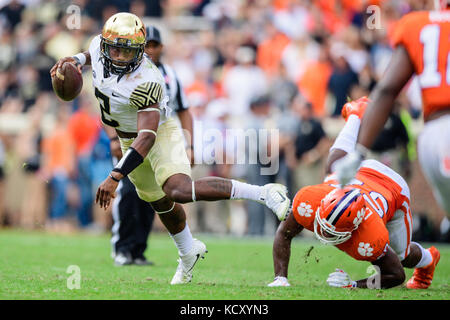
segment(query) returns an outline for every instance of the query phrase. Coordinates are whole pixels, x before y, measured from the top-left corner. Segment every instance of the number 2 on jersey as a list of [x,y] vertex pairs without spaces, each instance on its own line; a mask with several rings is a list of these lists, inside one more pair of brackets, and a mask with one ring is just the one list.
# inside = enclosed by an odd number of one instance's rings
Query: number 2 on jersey
[[[439,25],[427,25],[420,31],[420,40],[423,45],[423,70],[419,77],[421,86],[423,88],[439,87],[442,82],[442,76],[439,70],[438,60],[439,58],[439,42],[440,34],[441,30]],[[445,62],[446,64],[446,84],[450,85],[450,66],[448,62],[450,55],[448,54]]]
[[102,121],[103,123],[112,127],[118,127],[120,124],[116,121],[112,119],[108,119],[105,115],[110,115],[110,104],[109,97],[104,94],[95,87],[95,95],[99,102],[100,107],[101,111],[101,115]]

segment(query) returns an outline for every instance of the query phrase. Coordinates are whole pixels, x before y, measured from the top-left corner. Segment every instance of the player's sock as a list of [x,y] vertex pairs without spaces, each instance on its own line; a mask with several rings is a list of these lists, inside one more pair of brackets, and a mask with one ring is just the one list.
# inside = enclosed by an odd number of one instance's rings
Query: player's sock
[[191,250],[193,243],[193,238],[188,225],[186,222],[186,225],[184,229],[180,232],[176,234],[170,234],[170,235],[174,241],[180,255],[181,256],[183,256],[187,254]]
[[346,123],[343,128],[338,135],[334,143],[330,149],[330,153],[334,149],[340,149],[345,151],[349,153],[355,150],[355,147],[360,126],[361,120],[356,115],[352,114],[349,117]]
[[414,267],[417,268],[421,268],[429,265],[432,261],[432,256],[430,252],[422,247],[419,243],[413,242],[411,243],[413,243],[420,248],[420,249],[422,253],[422,257],[418,264]]
[[263,189],[263,186],[254,185],[242,182],[235,180],[232,179],[232,186],[230,199],[241,199],[252,200],[256,201],[260,199],[260,195]]

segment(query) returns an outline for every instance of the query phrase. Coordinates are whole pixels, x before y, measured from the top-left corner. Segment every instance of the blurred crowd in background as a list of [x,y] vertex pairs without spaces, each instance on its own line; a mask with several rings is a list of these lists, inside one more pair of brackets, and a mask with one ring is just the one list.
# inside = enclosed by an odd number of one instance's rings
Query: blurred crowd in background
[[[111,215],[94,205],[95,190],[112,167],[108,139],[101,127],[98,103],[92,93],[89,67],[83,68],[84,88],[79,97],[71,102],[62,102],[53,93],[49,71],[57,59],[87,50],[90,40],[99,33],[106,19],[117,12],[126,11],[134,13],[161,30],[164,47],[163,61],[174,68],[182,84],[194,119],[194,142],[196,164],[193,168],[193,178],[209,175],[231,177],[262,185],[275,180],[288,186],[292,198],[301,186],[320,183],[324,176],[324,163],[330,146],[344,123],[339,113],[345,101],[368,95],[384,71],[391,56],[390,35],[400,17],[413,10],[432,9],[432,1],[418,0],[215,0],[76,0],[70,1],[0,0],[0,225],[61,232],[110,232]],[[416,157],[416,139],[421,127],[421,97],[414,79],[398,99],[396,109],[374,146],[372,156],[397,170],[410,183],[416,240],[448,241],[449,222],[437,206],[419,168]],[[190,226],[194,231],[241,235],[273,235],[277,226],[276,217],[257,203],[224,201],[215,203],[186,204]],[[216,143],[214,139],[203,134],[207,128],[219,129],[225,141],[228,129],[276,129],[279,133],[279,153],[270,155],[280,160],[276,174],[262,175],[260,170],[268,164],[236,164],[232,161],[218,161],[204,145]],[[268,148],[263,140],[255,148]],[[156,218],[154,228],[164,230]]]

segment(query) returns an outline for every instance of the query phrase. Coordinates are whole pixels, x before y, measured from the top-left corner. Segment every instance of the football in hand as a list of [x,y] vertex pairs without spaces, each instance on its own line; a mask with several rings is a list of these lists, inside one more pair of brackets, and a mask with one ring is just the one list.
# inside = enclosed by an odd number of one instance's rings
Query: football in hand
[[70,101],[74,99],[80,92],[82,88],[83,82],[82,75],[79,73],[75,64],[69,62],[65,62],[61,67],[56,70],[56,75],[52,79],[52,84],[54,91],[59,98],[65,101]]

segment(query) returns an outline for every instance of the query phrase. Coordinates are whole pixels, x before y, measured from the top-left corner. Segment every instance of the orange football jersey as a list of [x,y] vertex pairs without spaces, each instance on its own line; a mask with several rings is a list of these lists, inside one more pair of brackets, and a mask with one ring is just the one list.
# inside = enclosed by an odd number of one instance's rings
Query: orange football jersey
[[[365,200],[367,210],[362,222],[357,229],[353,231],[351,238],[345,242],[335,246],[357,260],[375,261],[385,254],[389,240],[389,234],[385,224],[391,220],[396,210],[400,209],[409,208],[409,190],[401,177],[391,169],[374,160],[366,160],[355,178],[350,185],[361,190]],[[338,183],[333,173],[322,184],[301,188],[294,197],[292,214],[299,224],[310,231],[314,231],[314,218],[321,201],[329,192],[338,187]]]
[[392,40],[394,47],[401,45],[405,48],[414,66],[415,72],[418,78],[422,93],[424,118],[426,119],[431,114],[442,109],[450,108],[450,39],[450,10],[442,11],[421,11],[409,13],[399,20],[394,30]]

